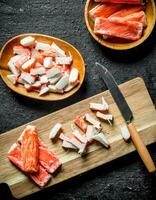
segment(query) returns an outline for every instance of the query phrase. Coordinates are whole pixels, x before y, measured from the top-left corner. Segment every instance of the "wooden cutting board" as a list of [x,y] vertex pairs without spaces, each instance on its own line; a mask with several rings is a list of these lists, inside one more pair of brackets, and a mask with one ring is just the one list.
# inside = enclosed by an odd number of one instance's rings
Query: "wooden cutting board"
[[[124,142],[122,138],[119,130],[118,125],[124,121],[112,97],[108,91],[107,91],[82,101],[63,109],[31,122],[30,124],[36,125],[39,131],[39,135],[48,146],[60,159],[62,163],[62,171],[52,178],[51,182],[49,183],[47,187],[51,186],[68,179],[72,177],[104,164],[117,158],[127,154],[135,150],[133,144]],[[69,151],[65,151],[61,146],[61,141],[57,141],[54,145],[48,138],[48,135],[50,130],[53,125],[57,122],[63,123],[64,132],[69,134],[71,132],[70,125],[72,120],[77,116],[81,115],[86,112],[91,113],[95,118],[95,116],[89,109],[89,102],[100,102],[102,96],[104,96],[109,105],[110,111],[114,116],[115,119],[113,127],[110,127],[107,123],[102,123],[103,129],[106,133],[106,136],[111,144],[111,148],[108,150],[104,148],[99,144],[94,144],[90,145],[88,149],[88,153],[85,157],[81,158],[78,153]],[[136,78],[132,80],[120,85],[120,89],[121,89],[133,112],[134,116],[134,123],[137,129],[144,141],[147,145],[156,142],[156,112],[143,80],[140,78]],[[15,142],[26,125],[24,125],[0,135],[0,182],[4,182],[8,184],[13,194],[16,198],[20,198],[40,190],[35,184],[31,181],[20,171],[13,165],[11,164],[7,158],[7,153],[11,145]]]

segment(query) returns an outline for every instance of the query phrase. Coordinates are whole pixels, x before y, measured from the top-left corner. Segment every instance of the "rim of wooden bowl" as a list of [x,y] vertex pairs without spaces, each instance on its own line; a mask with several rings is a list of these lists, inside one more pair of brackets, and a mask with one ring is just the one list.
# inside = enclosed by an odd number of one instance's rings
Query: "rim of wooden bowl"
[[[84,60],[81,54],[80,53],[74,46],[67,42],[63,40],[56,37],[51,36],[43,34],[35,33],[25,33],[16,36],[8,40],[4,45],[1,50],[0,55],[0,74],[2,78],[2,79],[9,88],[15,92],[26,97],[33,99],[45,101],[57,101],[62,100],[68,98],[76,93],[80,88],[81,87],[85,77],[85,65]],[[3,53],[5,49],[8,45],[14,41],[18,41],[22,38],[26,37],[27,36],[36,36],[38,41],[43,41],[44,43],[44,40],[54,42],[57,44],[57,42],[62,44],[61,46],[64,44],[65,47],[67,47],[67,49],[63,48],[65,51],[66,52],[67,52],[72,49],[73,53],[74,51],[77,58],[77,62],[81,62],[80,63],[81,66],[74,66],[75,67],[79,69],[79,78],[80,82],[79,85],[74,88],[70,91],[66,93],[61,94],[53,93],[49,93],[43,96],[39,96],[39,93],[37,92],[27,92],[24,87],[23,85],[19,84],[16,86],[11,83],[7,78],[7,74],[10,74],[10,71],[7,66],[8,59],[5,65],[3,67],[2,64],[2,59]],[[75,59],[74,61],[71,67],[73,67]],[[41,37],[42,39],[38,39],[38,37]],[[11,55],[11,53],[9,57],[10,59]],[[81,72],[80,70],[81,68]]]
[[[91,29],[90,23],[93,23],[89,16],[89,7],[93,0],[87,0],[85,7],[85,11],[84,15],[87,28],[90,33],[95,40],[103,46],[104,46],[111,49],[116,50],[126,50],[131,49],[135,47],[136,47],[144,42],[149,36],[152,32],[154,28],[156,20],[156,11],[155,4],[154,0],[148,0],[147,4],[152,4],[150,5],[152,8],[153,12],[152,23],[150,21],[150,24],[147,24],[148,31],[147,33],[145,29],[143,35],[139,40],[125,43],[119,43],[111,42],[111,40],[108,41],[103,39],[99,36],[98,36],[94,33],[92,27]],[[147,21],[148,23],[148,18]]]

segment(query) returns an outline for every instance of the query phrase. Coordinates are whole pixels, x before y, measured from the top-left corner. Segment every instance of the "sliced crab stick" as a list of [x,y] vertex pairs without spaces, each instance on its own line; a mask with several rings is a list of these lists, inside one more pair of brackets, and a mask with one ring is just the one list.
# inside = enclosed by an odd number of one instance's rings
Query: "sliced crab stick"
[[31,51],[32,55],[32,56],[30,57],[35,58],[36,62],[43,64],[44,58],[42,54],[40,52],[33,48]]
[[47,51],[51,49],[50,45],[46,43],[36,42],[36,46],[35,49],[38,50]]
[[59,137],[60,139],[64,141],[64,140],[70,143],[71,143],[71,139],[68,137],[63,133],[61,133]]
[[96,103],[90,103],[89,105],[91,110],[98,111],[106,111],[106,108],[104,104]]
[[51,84],[55,84],[59,81],[62,76],[61,72],[60,74],[58,74],[53,77],[49,79],[48,79],[50,83]]
[[57,55],[56,51],[51,49],[48,50],[41,53],[44,57],[56,57]]
[[31,84],[35,82],[35,77],[31,76],[32,75],[26,72],[22,72],[21,75],[21,79],[25,81],[29,84]]
[[17,82],[17,75],[12,74],[8,74],[10,75],[7,75],[7,78],[15,85]]
[[62,146],[63,148],[72,149],[76,150],[77,148],[71,143],[65,140],[63,140]]
[[86,113],[84,117],[84,119],[95,127],[95,128],[100,129],[101,129],[101,123],[97,120],[95,119],[87,113]]
[[85,135],[80,134],[78,130],[76,130],[72,132],[73,136],[78,139],[81,143],[86,143],[87,141],[87,137],[86,139]]
[[69,76],[69,83],[72,84],[76,83],[78,79],[79,73],[79,72],[76,68],[72,68],[72,69]]
[[38,140],[38,136],[37,129],[33,126],[28,125],[24,131],[23,131],[21,139],[21,156],[23,163],[23,169],[24,171],[29,173],[36,172],[38,171],[39,163],[39,155]]
[[41,82],[39,81],[34,82],[31,86],[33,87],[31,88],[37,90],[41,88]]
[[69,57],[65,56],[67,57],[63,56],[65,57],[57,57],[55,58],[56,64],[62,65],[65,64],[70,65],[73,59],[72,60],[72,56],[67,56]]
[[33,75],[42,75],[46,73],[46,72],[45,68],[41,66],[41,67],[36,68],[32,68],[30,71],[30,74]]
[[49,91],[55,93],[61,93],[59,94],[64,93],[64,90],[62,89],[57,89],[55,85],[48,85]]
[[23,71],[28,72],[30,72],[30,69],[34,67],[35,63],[35,59],[33,58],[31,58],[31,59],[24,63],[22,66]]
[[[34,173],[30,174],[32,173],[27,174],[38,186],[42,188],[43,187],[48,183],[51,178],[51,176],[43,167],[39,165],[38,171]],[[16,144],[13,144],[9,151],[7,156],[10,161],[21,170],[24,171],[23,168],[23,162],[21,156],[21,150],[20,146],[15,143]]]
[[98,111],[96,114],[97,117],[103,120],[107,121],[112,125],[111,121],[113,120],[113,116],[110,114],[104,114]]
[[80,150],[77,152],[81,155],[83,155],[86,151],[86,144],[83,144],[80,142],[74,137],[72,138],[71,139],[71,143]]
[[105,110],[108,110],[109,108],[108,104],[104,98],[105,97],[100,98],[102,99],[102,103],[105,107]]
[[52,50],[56,51],[57,55],[60,56],[65,56],[65,52],[59,47],[54,43],[52,43],[51,48]]
[[127,141],[130,139],[130,134],[126,124],[123,124],[119,126],[121,131],[121,134],[124,140]]
[[59,90],[61,90],[65,88],[68,84],[69,80],[69,76],[68,75],[64,75],[56,84],[55,87]]
[[10,60],[8,63],[8,67],[13,74],[15,75],[19,75],[19,70],[15,67],[14,63]]
[[76,125],[85,133],[87,129],[87,125],[85,124],[84,120],[78,117],[73,121],[75,124]]
[[32,90],[32,85],[25,83],[24,86],[27,92],[31,92]]
[[107,148],[111,147],[110,146],[110,145],[108,141],[102,132],[101,132],[97,134],[92,137],[92,139],[97,141],[103,145]]
[[20,56],[18,59],[14,60],[14,64],[17,69],[20,69],[23,65],[25,63],[29,60],[30,57],[29,56],[21,55],[17,55]]
[[77,81],[73,84],[70,84],[70,82],[64,90],[65,92],[69,92],[70,91],[74,88],[79,84],[79,81]]
[[48,83],[48,79],[46,75],[42,75],[41,77],[40,75],[40,82],[41,84],[45,84]]
[[13,47],[13,50],[14,54],[20,55],[24,55],[31,56],[31,52],[29,48],[24,47],[21,45],[17,45]]
[[58,135],[62,127],[62,124],[59,123],[55,124],[55,125],[50,132],[49,137],[49,139],[55,139],[57,135]]
[[53,68],[46,71],[47,78],[51,78],[61,73],[60,69],[56,68]]
[[45,68],[50,68],[54,66],[53,60],[52,57],[48,57],[44,58],[43,64]]
[[34,38],[30,36],[23,38],[20,42],[21,45],[26,47],[30,47],[28,46],[32,47],[35,43],[35,38]]
[[49,87],[45,86],[47,85],[42,85],[39,95],[40,96],[45,94],[49,91]]
[[94,125],[88,125],[87,128],[86,135],[88,142],[91,142],[92,141],[92,137],[96,134],[98,134],[98,133],[93,126]]

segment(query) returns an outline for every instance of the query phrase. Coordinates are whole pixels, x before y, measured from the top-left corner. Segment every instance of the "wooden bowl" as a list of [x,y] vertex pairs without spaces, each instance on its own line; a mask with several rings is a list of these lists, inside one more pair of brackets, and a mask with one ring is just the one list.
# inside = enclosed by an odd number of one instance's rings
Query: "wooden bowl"
[[94,24],[90,17],[89,16],[89,11],[99,3],[95,3],[94,0],[87,0],[85,8],[85,21],[88,29],[93,38],[102,45],[109,48],[116,50],[127,50],[135,47],[139,45],[145,41],[148,38],[152,31],[154,27],[156,19],[156,15],[155,4],[154,0],[148,0],[148,2],[146,5],[146,9],[145,11],[147,19],[147,27],[144,29],[142,37],[139,40],[135,41],[128,41],[121,39],[117,38],[113,38],[108,40],[105,40],[101,37],[95,34],[93,30],[94,30]]
[[[81,55],[77,49],[75,47],[68,43],[60,39],[46,35],[31,33],[27,34],[25,34],[19,35],[9,40],[3,47],[1,51],[0,64],[0,73],[3,80],[9,88],[18,93],[25,96],[36,99],[40,100],[51,101],[55,101],[64,99],[71,96],[79,90],[83,82],[85,74],[85,66],[84,61]],[[73,56],[73,61],[72,66],[76,67],[79,71],[79,78],[80,82],[79,85],[72,90],[68,92],[63,94],[49,93],[43,96],[39,96],[39,93],[34,91],[30,92],[27,92],[24,87],[24,86],[20,84],[14,85],[8,80],[7,75],[11,73],[7,66],[8,61],[9,61],[13,54],[13,46],[20,43],[19,42],[19,41],[26,36],[33,36],[38,41],[47,43],[52,44],[50,43],[54,42],[61,48],[66,52],[70,51]]]

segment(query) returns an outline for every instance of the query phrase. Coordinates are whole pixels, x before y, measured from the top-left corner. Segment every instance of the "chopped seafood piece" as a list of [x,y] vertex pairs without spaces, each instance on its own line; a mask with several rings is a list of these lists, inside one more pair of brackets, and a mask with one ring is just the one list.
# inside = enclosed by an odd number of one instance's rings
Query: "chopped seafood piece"
[[63,64],[70,65],[73,59],[72,56],[65,56],[67,57],[63,56],[65,57],[57,57],[55,58],[56,64],[63,65]]
[[39,81],[37,81],[35,82],[31,85],[33,90],[34,89],[37,90],[35,89],[40,89],[41,87],[41,82]]
[[24,86],[27,92],[31,92],[32,90],[32,85],[25,83]]
[[69,83],[71,84],[75,84],[78,80],[79,72],[76,68],[72,68],[69,76]]
[[99,130],[102,128],[101,125],[101,123],[97,120],[95,119],[87,113],[84,115],[84,119],[91,124],[96,128]]
[[114,13],[115,13],[120,10],[123,6],[123,4],[118,4],[106,3],[102,3],[104,4],[99,4],[90,10],[89,13],[90,16],[93,21],[96,19],[94,18],[101,17],[106,18],[110,16]]
[[104,114],[98,111],[96,114],[97,117],[101,119],[109,122],[110,124],[111,125],[112,125],[113,117],[111,114]]
[[79,117],[78,117],[73,121],[75,124],[76,125],[85,133],[86,133],[87,127],[87,126],[84,121],[84,120]]
[[13,62],[16,68],[19,69],[23,66],[22,65],[30,59],[30,56],[22,55],[15,55],[20,57],[18,59],[14,58],[13,60],[11,59]]
[[8,67],[13,74],[15,75],[19,75],[19,70],[15,67],[14,63],[10,60],[8,63]]
[[33,68],[35,64],[35,60],[36,59],[32,58],[31,59],[25,62],[22,66],[23,71],[28,72],[30,72],[31,68]]
[[56,51],[51,49],[43,52],[42,51],[42,55],[45,57],[56,57],[57,55]]
[[49,139],[55,139],[57,135],[58,135],[62,127],[62,124],[59,123],[55,124],[55,125],[50,132],[49,137]]
[[41,77],[40,75],[40,80],[41,84],[45,84],[48,83],[48,79],[46,75],[42,75]]
[[24,47],[21,45],[17,45],[13,47],[13,53],[18,55],[22,55],[31,56],[31,52],[29,48],[25,47]]
[[47,78],[51,78],[61,73],[60,69],[56,68],[53,68],[46,71]]
[[123,124],[119,126],[121,131],[121,134],[124,140],[127,141],[130,139],[130,134],[126,124]]
[[[16,55],[12,57],[10,58],[12,59],[10,59],[13,63],[20,59],[23,55]],[[28,57],[29,59],[29,56]]]
[[38,42],[36,42],[36,46],[35,49],[38,50],[47,51],[51,49],[50,45],[46,43]]
[[55,85],[48,85],[48,87],[50,92],[59,93],[64,93],[64,90],[62,89],[57,89]]
[[26,37],[22,39],[21,39],[20,43],[22,46],[29,47],[29,46],[32,47],[35,43],[35,38],[34,38],[30,36],[29,36],[27,37]]
[[[30,178],[31,179],[40,187],[44,187],[49,181],[51,179],[51,175],[41,166],[39,166],[39,168],[38,172],[34,173],[27,174]],[[23,168],[23,163],[21,157],[21,150],[20,146],[15,143],[16,144],[13,144],[9,151],[7,156],[10,161],[21,170],[24,171]]]
[[42,85],[39,95],[40,96],[45,94],[49,91],[49,87],[45,86],[47,85]]
[[26,72],[22,72],[21,75],[21,79],[25,81],[29,84],[31,84],[35,82],[35,77],[31,76],[32,75]]
[[32,68],[30,71],[30,74],[33,75],[42,75],[46,73],[46,72],[45,68],[41,66],[41,67],[36,68]]
[[63,133],[61,133],[59,137],[60,139],[64,141],[64,140],[70,143],[71,143],[71,139],[68,137]]
[[54,66],[53,60],[52,57],[48,57],[44,58],[43,64],[45,68],[50,68]]
[[142,4],[143,2],[143,0],[95,0],[95,2],[99,2],[106,3],[104,2],[109,3],[117,3],[130,4]]
[[8,74],[10,75],[7,75],[7,78],[15,85],[17,82],[17,75],[12,74]]
[[79,133],[80,132],[76,130],[72,132],[73,136],[78,139],[81,143],[86,143],[87,141],[87,140],[86,136]]
[[108,104],[104,98],[103,96],[102,99],[102,103],[105,107],[105,110],[108,110],[109,108]]
[[92,137],[92,139],[98,141],[99,142],[107,148],[111,147],[110,146],[109,142],[108,141],[102,132],[101,132],[97,134]]
[[75,82],[74,84],[70,84],[69,82],[68,86],[64,89],[65,92],[69,92],[70,91],[74,88],[79,84],[79,81]]
[[93,126],[94,125],[88,125],[87,128],[86,135],[88,142],[91,142],[92,141],[92,137],[96,134],[98,134],[98,133]]
[[59,81],[62,76],[62,73],[61,73],[59,74],[58,74],[55,76],[47,80],[51,83],[49,84],[55,84]]
[[37,172],[39,167],[39,157],[38,134],[36,127],[28,125],[24,130],[21,137],[21,156],[23,164],[23,170],[28,173]]
[[56,51],[58,56],[65,56],[65,52],[59,47],[54,43],[52,43],[51,48],[52,50]]
[[75,147],[79,149],[78,153],[81,155],[84,155],[82,154],[86,153],[86,144],[79,142],[74,136],[72,139],[71,137],[71,142]]
[[71,143],[65,140],[63,140],[62,146],[63,148],[72,149],[76,150],[77,148]]
[[56,86],[55,84],[56,89],[61,90],[65,88],[68,84],[69,80],[69,76],[68,75],[64,75],[56,84]]
[[82,148],[80,149],[79,149],[78,153],[82,156],[87,153],[86,152],[87,143],[84,144],[82,144]]
[[90,109],[94,111],[106,111],[107,109],[105,105],[104,104],[96,103],[90,103]]
[[44,58],[40,52],[33,48],[33,49],[31,50],[32,56],[30,57],[35,58],[36,62],[43,64]]

